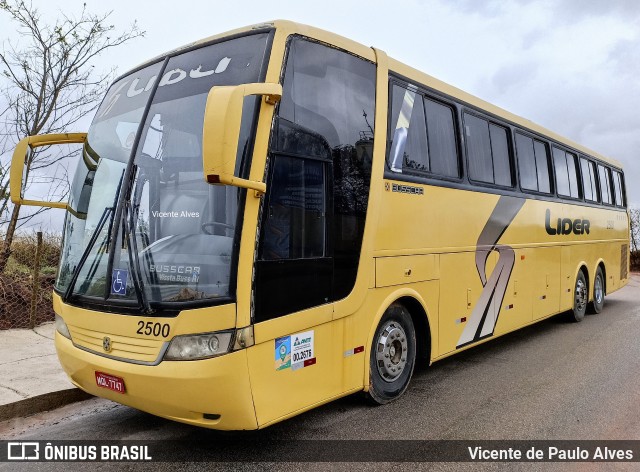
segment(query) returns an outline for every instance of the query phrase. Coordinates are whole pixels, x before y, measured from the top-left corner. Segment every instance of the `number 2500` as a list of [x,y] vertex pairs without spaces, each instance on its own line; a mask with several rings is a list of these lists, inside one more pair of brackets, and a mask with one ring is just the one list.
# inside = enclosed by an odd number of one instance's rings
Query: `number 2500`
[[145,335],[150,336],[150,335],[167,337],[169,336],[170,328],[169,324],[164,324],[151,322],[147,322],[139,321],[138,326],[137,334]]

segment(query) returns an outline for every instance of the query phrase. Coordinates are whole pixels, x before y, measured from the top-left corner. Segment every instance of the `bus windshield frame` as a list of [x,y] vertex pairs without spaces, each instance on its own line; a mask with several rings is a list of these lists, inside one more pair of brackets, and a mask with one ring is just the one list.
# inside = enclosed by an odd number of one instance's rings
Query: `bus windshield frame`
[[[202,170],[202,126],[207,95],[211,87],[264,81],[275,30],[265,28],[212,41],[176,51],[120,77],[112,85],[94,117],[71,188],[68,211],[65,219],[61,259],[54,289],[67,304],[132,315],[175,316],[180,310],[229,303],[235,300],[237,265],[246,191],[231,187],[211,185],[204,181]],[[250,97],[245,100],[239,147],[240,173],[248,174],[260,107],[258,98]]]

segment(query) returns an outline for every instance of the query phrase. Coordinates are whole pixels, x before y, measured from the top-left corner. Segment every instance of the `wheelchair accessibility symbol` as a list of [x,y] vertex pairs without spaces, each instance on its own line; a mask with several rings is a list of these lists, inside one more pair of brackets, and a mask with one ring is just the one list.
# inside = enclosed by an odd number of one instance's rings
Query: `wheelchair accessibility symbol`
[[128,271],[121,269],[113,269],[112,280],[111,295],[126,295],[126,290],[128,275]]

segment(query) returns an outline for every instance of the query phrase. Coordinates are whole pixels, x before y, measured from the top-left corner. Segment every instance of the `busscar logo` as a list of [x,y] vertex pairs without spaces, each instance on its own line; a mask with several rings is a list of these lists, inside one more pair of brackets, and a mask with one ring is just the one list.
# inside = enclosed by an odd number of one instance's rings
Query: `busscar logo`
[[392,192],[403,193],[408,194],[423,195],[425,190],[421,187],[405,185],[395,184],[395,182],[392,186]]
[[39,442],[7,442],[7,460],[39,460]]
[[581,219],[557,218],[555,227],[551,226],[551,210],[547,208],[545,216],[545,226],[546,232],[550,235],[567,235],[572,233],[578,235],[590,233],[590,221],[587,219]]

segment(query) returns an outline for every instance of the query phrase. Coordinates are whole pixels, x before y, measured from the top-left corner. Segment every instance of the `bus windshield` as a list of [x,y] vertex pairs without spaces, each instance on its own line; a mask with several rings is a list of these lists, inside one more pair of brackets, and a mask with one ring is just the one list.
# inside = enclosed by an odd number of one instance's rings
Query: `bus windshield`
[[[259,81],[262,73],[268,37],[266,32],[236,38],[185,52],[148,66],[122,78],[111,86],[92,123],[72,185],[69,205],[72,210],[66,215],[61,262],[55,289],[75,299],[98,299],[100,303],[135,304],[143,300],[150,304],[210,300],[232,297],[234,258],[234,245],[241,202],[239,189],[232,187],[208,185],[203,178],[202,153],[202,127],[207,94],[213,85],[234,85]],[[257,103],[256,99],[246,99],[239,151],[248,154],[250,132]]]

